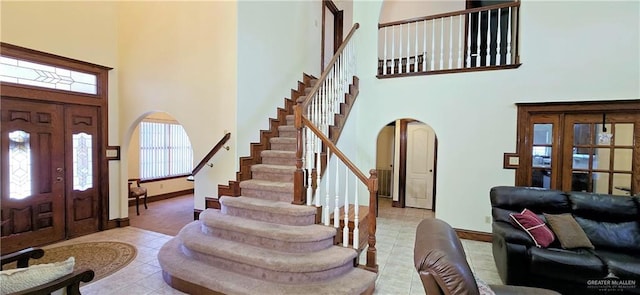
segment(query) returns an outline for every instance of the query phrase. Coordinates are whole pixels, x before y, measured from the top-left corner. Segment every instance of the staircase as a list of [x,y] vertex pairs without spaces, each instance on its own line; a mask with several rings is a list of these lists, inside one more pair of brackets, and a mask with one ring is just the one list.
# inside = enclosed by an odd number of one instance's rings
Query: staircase
[[[336,228],[316,224],[318,211],[316,207],[292,204],[294,187],[293,178],[296,167],[296,130],[294,126],[291,104],[278,115],[286,120],[271,120],[271,126],[278,130],[264,132],[267,144],[252,144],[252,165],[242,165],[237,177],[238,182],[230,182],[229,187],[221,187],[220,192],[229,192],[229,196],[222,193],[217,201],[207,200],[212,206],[201,213],[199,219],[185,226],[178,235],[163,246],[158,255],[165,281],[174,288],[192,294],[373,294],[377,274],[354,266],[359,252],[351,248],[334,245]],[[306,77],[292,97],[295,99],[310,89],[314,82]],[[343,110],[347,113],[353,101],[352,97]],[[353,86],[353,97],[357,92],[357,78]]]

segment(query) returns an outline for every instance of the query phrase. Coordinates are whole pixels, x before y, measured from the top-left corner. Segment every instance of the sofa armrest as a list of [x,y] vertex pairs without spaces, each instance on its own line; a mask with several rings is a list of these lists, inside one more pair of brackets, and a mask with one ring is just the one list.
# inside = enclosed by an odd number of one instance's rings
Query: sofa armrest
[[50,282],[42,285],[11,294],[12,295],[22,295],[26,294],[33,295],[41,295],[50,294],[55,291],[61,289],[66,288],[66,295],[80,295],[79,287],[81,282],[90,282],[94,277],[94,271],[89,269],[80,269],[82,270],[77,270],[72,273]]
[[507,242],[509,243],[522,245],[527,246],[535,246],[535,244],[531,237],[524,231],[515,227],[509,223],[495,221],[492,224],[492,232],[493,236],[499,236]]

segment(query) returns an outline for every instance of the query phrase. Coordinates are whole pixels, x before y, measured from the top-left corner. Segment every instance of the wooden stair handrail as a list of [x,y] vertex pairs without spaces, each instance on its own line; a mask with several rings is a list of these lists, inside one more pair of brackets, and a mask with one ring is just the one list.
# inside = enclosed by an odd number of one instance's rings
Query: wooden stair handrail
[[338,149],[332,141],[328,138],[310,121],[302,114],[302,121],[303,125],[307,127],[315,134],[319,137],[322,142],[326,145],[328,149],[342,161],[366,186],[368,183],[368,179],[363,173]]
[[357,29],[360,27],[359,23],[355,23],[349,33],[343,41],[341,45],[336,52],[333,57],[325,68],[324,72],[321,75],[317,80],[316,84],[312,88],[308,95],[307,94],[303,102],[297,101],[302,104],[302,109],[306,109],[311,100],[312,97],[317,93],[321,86],[323,81],[326,79],[337,60],[340,55]]
[[515,1],[513,2],[505,3],[475,8],[444,13],[440,14],[433,15],[402,20],[385,23],[378,24],[378,29],[385,27],[398,25],[417,22],[435,19],[453,16],[464,15],[466,14],[503,8],[514,7],[520,7],[520,1]]
[[192,171],[191,176],[195,176],[207,163],[224,145],[230,138],[231,134],[231,133],[227,132],[220,140],[212,149],[200,162]]

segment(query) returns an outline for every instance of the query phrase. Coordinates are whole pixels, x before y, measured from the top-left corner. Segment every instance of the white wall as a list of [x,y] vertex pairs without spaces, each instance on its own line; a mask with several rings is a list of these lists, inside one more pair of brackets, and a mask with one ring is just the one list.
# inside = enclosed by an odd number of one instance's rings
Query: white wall
[[[109,92],[108,145],[120,145],[120,135],[118,111],[120,102],[118,90],[120,72],[117,47],[117,2],[102,1],[98,2],[42,1],[2,1],[0,5],[0,40],[7,43],[58,55],[114,68],[109,73]],[[121,161],[109,161],[109,205],[111,209],[109,213],[109,218],[121,217],[117,209],[121,206],[120,197],[123,188],[126,194],[126,185],[120,185],[120,173]]]
[[[237,138],[236,124],[237,70],[237,45],[236,36],[237,6],[235,2],[212,1],[202,2],[179,1],[175,2],[119,2],[119,45],[121,72],[120,96],[122,100],[120,121],[123,135],[123,148],[127,149],[135,127],[142,118],[153,112],[168,112],[183,125],[191,141],[194,153],[194,162],[198,163],[224,135],[225,130],[231,132],[230,151],[222,150],[210,161],[215,168],[205,167],[195,178],[195,208],[204,209],[204,197],[217,196],[217,185],[222,184],[235,177],[235,167],[237,160],[235,145]],[[120,214],[126,215],[126,206]]]
[[[297,88],[297,82],[302,80],[304,72],[320,77],[321,25],[322,7],[320,1],[238,1],[238,31],[237,47],[238,53],[237,98],[238,156],[249,156],[249,143],[259,141],[259,130],[269,129],[269,118],[277,118],[277,107],[284,107],[284,98],[291,98],[291,88]],[[236,158],[236,169],[238,169],[238,162]]]
[[395,0],[387,0],[382,3],[382,7],[379,13],[380,18],[378,23],[385,23],[438,14],[461,10],[465,10],[466,0],[430,1],[417,1]]
[[[503,153],[516,151],[516,102],[529,102],[640,99],[640,38],[640,2],[569,2],[563,1],[545,2],[523,1],[521,11],[520,52],[522,65],[519,69],[424,76],[394,79],[376,79],[376,50],[370,50],[371,44],[377,44],[377,28],[382,2],[358,1],[354,3],[354,21],[361,24],[358,52],[358,71],[360,79],[360,95],[358,99],[359,126],[368,126],[357,131],[359,167],[375,167],[375,145],[377,134],[381,127],[396,118],[412,117],[432,126],[438,137],[436,217],[448,221],[454,228],[491,232],[490,223],[485,223],[485,217],[490,215],[489,190],[494,185],[514,185],[514,171],[502,169]],[[577,14],[581,17],[566,17]]]

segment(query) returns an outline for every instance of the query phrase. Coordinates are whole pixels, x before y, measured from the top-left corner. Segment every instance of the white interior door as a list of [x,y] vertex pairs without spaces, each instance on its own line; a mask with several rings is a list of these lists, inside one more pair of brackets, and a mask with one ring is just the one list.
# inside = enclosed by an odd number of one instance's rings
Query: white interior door
[[334,19],[335,17],[333,13],[329,8],[325,7],[324,34],[324,44],[323,69],[325,69],[327,65],[331,60],[334,54]]
[[407,148],[406,171],[405,206],[427,209],[432,209],[433,197],[433,178],[434,158],[435,136],[434,132],[427,126],[421,123],[412,122],[407,125]]

